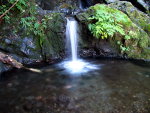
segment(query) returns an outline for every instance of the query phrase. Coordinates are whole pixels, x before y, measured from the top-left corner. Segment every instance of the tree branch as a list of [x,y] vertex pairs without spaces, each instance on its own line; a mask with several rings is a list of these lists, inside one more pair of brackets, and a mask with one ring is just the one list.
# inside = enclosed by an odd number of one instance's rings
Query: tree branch
[[7,10],[1,15],[0,14],[0,19],[8,13],[19,1],[20,0],[16,0],[16,2]]
[[10,56],[1,52],[0,53],[0,62],[4,62],[2,63],[7,64],[13,67],[19,68],[23,68],[23,65],[22,64],[18,62]]

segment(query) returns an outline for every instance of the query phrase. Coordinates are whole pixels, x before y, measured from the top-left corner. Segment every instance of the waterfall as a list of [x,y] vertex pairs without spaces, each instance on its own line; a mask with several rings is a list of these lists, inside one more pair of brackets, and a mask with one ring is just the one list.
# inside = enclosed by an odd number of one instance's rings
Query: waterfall
[[78,36],[77,29],[77,23],[75,19],[70,17],[71,18],[67,18],[66,34],[66,36],[69,42],[68,44],[71,46],[68,48],[71,48],[71,53],[72,61],[77,61],[77,40]]
[[82,73],[87,72],[91,70],[95,69],[97,68],[93,65],[89,63],[84,61],[85,60],[82,60],[77,57],[78,55],[77,56],[78,40],[78,24],[76,20],[72,17],[68,17],[67,20],[66,30],[66,34],[67,42],[66,40],[67,49],[69,49],[69,56],[71,53],[71,60],[64,61],[64,62],[60,64],[60,66],[64,65],[62,66],[68,70],[68,71],[72,73],[77,73],[75,74],[80,73],[78,74]]

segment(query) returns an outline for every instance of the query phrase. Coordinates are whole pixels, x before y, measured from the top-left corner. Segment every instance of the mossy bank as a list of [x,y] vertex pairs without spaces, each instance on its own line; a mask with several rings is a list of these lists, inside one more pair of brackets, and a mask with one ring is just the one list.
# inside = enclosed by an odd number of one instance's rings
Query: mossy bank
[[[132,12],[132,17],[129,11],[123,12],[121,10],[117,10],[121,8],[120,7],[116,8],[117,6],[116,4],[112,3],[113,4],[106,5],[102,4],[98,4],[89,8],[87,11],[80,13],[76,15],[77,20],[83,25],[81,29],[83,28],[84,31],[86,27],[86,32],[90,32],[92,33],[88,35],[90,36],[87,36],[88,40],[82,40],[81,48],[88,48],[92,47],[97,49],[99,55],[102,55],[108,51],[105,52],[105,49],[111,49],[107,52],[109,53],[109,51],[111,55],[114,54],[113,56],[118,56],[122,57],[138,59],[149,60],[150,58],[150,52],[149,45],[150,47],[149,27],[149,20],[150,20],[149,16],[139,11],[135,8],[136,15],[135,16]],[[133,7],[131,3],[127,2],[123,2],[126,3],[127,8],[130,4],[130,7]],[[130,10],[132,9],[128,8],[126,9]],[[101,54],[102,49],[104,52],[102,53]],[[91,41],[90,44],[88,41]],[[112,49],[113,47],[113,51],[111,51]],[[107,53],[106,56],[107,58]]]

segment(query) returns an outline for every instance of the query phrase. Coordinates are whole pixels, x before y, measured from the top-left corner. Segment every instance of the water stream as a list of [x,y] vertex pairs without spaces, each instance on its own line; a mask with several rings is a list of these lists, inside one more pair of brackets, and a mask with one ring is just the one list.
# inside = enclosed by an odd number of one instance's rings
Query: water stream
[[37,73],[25,70],[21,70],[15,71],[8,73],[3,76],[3,81],[0,81],[0,113],[150,113],[150,64],[149,66],[143,63],[137,64],[129,61],[117,60],[103,60],[98,59],[98,60],[91,59],[86,61],[92,64],[101,65],[98,70],[92,70],[87,73],[82,73],[81,76],[75,76],[72,73],[68,72],[66,68],[62,67],[58,67],[58,65],[52,65],[41,68],[42,73]]
[[77,60],[77,45],[78,47],[77,42],[78,35],[77,30],[77,23],[74,18],[67,18],[67,23],[66,32],[66,36],[69,42],[70,42],[71,52],[72,57],[72,61],[76,62]]
[[91,70],[98,69],[96,65],[90,64],[90,63],[85,61],[78,58],[78,37],[79,39],[78,32],[78,24],[76,20],[72,17],[68,17],[67,20],[66,31],[67,47],[66,45],[68,52],[69,50],[69,54],[71,54],[71,60],[67,60],[61,63],[60,62],[60,67],[62,66],[66,68],[69,72],[74,73],[82,73],[87,72]]

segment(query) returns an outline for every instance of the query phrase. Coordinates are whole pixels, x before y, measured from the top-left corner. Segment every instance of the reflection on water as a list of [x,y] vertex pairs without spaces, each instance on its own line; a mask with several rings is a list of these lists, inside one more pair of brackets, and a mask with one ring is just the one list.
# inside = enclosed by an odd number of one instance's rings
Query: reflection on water
[[128,61],[104,60],[95,60],[88,63],[90,64],[94,64],[100,69],[91,70],[86,73],[80,73],[81,76],[74,76],[75,74],[70,73],[66,71],[66,68],[55,65],[43,68],[40,70],[44,73],[36,73],[23,70],[11,73],[8,73],[3,76],[3,79],[0,83],[0,113],[149,113],[150,111],[150,68],[147,64],[147,66],[142,66],[134,64]]

